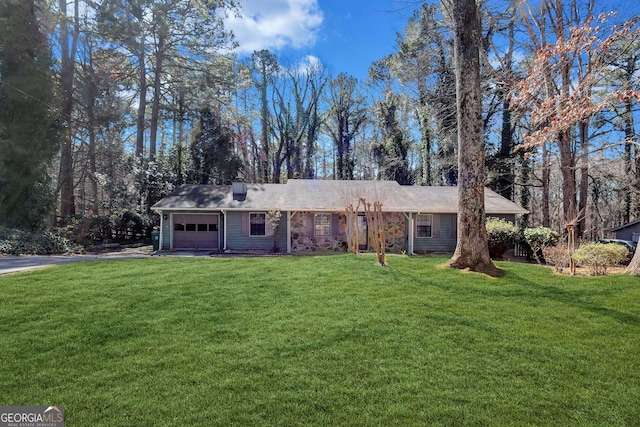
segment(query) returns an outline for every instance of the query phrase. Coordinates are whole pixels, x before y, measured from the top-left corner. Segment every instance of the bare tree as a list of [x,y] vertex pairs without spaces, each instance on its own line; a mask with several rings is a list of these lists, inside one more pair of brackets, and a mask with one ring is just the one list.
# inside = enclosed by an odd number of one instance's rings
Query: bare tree
[[347,246],[350,251],[355,254],[358,254],[360,250],[360,239],[358,223],[358,216],[360,211],[361,201],[357,199],[354,206],[354,201],[345,201],[346,207],[345,206],[347,225]]
[[[613,26],[605,27],[607,15],[594,16],[595,1],[590,1],[585,9],[580,12],[574,3],[561,0],[546,0],[541,2],[539,11],[534,11],[523,2],[521,16],[536,54],[527,76],[514,86],[512,105],[517,110],[531,112],[531,121],[535,131],[524,137],[524,147],[541,146],[551,142],[557,146],[562,176],[563,204],[564,221],[568,223],[584,215],[587,204],[588,181],[589,125],[595,115],[615,103],[639,96],[634,90],[612,90],[594,97],[594,91],[605,83],[604,76],[611,75],[610,49],[622,40],[639,39],[640,29],[632,20],[617,28]],[[576,225],[576,233],[579,238],[584,230],[584,221],[580,220]],[[580,134],[580,144],[576,142],[575,134]],[[584,19],[578,13],[583,11]],[[553,44],[548,39],[556,39]]]
[[364,209],[367,220],[369,237],[372,246],[377,256],[377,264],[383,266],[387,266],[386,255],[386,239],[384,219],[382,211],[382,202],[378,200],[371,202],[367,201],[364,197],[359,199]]
[[348,224],[347,237],[347,242],[350,250],[354,253],[359,253],[359,230],[357,220],[360,210],[364,213],[366,218],[369,243],[376,254],[377,265],[388,266],[386,259],[386,228],[385,217],[382,209],[386,195],[385,191],[375,185],[372,187],[359,186],[355,180],[348,192],[342,195],[342,200],[345,205]]

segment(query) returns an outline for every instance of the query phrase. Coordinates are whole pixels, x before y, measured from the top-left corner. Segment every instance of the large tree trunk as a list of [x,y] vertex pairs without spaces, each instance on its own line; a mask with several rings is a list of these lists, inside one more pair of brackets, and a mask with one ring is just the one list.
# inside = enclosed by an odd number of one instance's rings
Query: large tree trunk
[[87,62],[85,66],[87,75],[86,82],[87,87],[84,101],[86,105],[86,109],[87,131],[89,135],[89,144],[88,148],[89,160],[89,177],[91,192],[91,206],[90,210],[92,215],[99,215],[99,205],[100,207],[98,192],[97,167],[96,150],[97,152],[97,122],[95,110],[98,97],[97,92],[97,79],[94,66],[93,55],[94,44],[90,34],[85,37],[85,45]]
[[260,86],[261,102],[261,139],[263,151],[260,166],[262,170],[262,179],[265,183],[269,182],[269,160],[270,156],[269,137],[270,131],[268,101],[267,94],[268,96],[268,85],[267,66],[263,61],[261,64],[261,70],[262,81]]
[[141,45],[140,50],[138,53],[139,73],[138,77],[139,83],[139,102],[137,116],[136,131],[136,156],[142,161],[144,154],[144,143],[145,121],[146,99],[147,88],[144,45],[144,36],[141,36]]
[[178,125],[177,148],[177,173],[176,184],[181,186],[184,182],[183,159],[183,149],[184,127],[185,118],[186,114],[185,103],[185,98],[184,89],[180,88],[178,92],[178,102],[177,119]]
[[316,143],[321,124],[318,114],[318,105],[316,101],[310,112],[307,139],[307,146],[304,170],[304,179],[313,179],[316,174],[314,167],[313,160],[315,156],[316,147]]
[[[514,200],[515,169],[513,163],[514,137],[515,127],[514,127],[509,95],[506,87],[499,90],[503,105],[500,149],[498,155],[498,169],[497,192],[509,200]],[[515,48],[515,20],[511,19],[508,26],[509,42],[508,48],[504,60],[504,71],[509,75],[513,75],[513,59]]]
[[579,196],[578,207],[577,238],[583,238],[586,231],[587,222],[586,224],[589,184],[588,186],[589,168],[588,164],[589,150],[589,121],[585,120],[579,124],[581,145],[580,166],[580,173]]
[[570,130],[566,130],[558,133],[558,143],[560,155],[560,162],[563,187],[563,203],[564,221],[567,223],[574,223],[577,219],[578,215],[576,203],[577,198],[576,195],[575,157],[571,145],[571,139]]
[[[625,165],[625,171],[627,176],[630,181],[625,188],[625,207],[623,217],[623,222],[627,223],[631,221],[631,215],[633,208],[634,190],[638,190],[640,175],[636,175],[636,183],[632,182],[633,171],[632,156],[632,147],[635,142],[635,136],[633,112],[633,106],[630,100],[625,105],[624,131],[625,135],[625,153],[624,157]],[[636,145],[636,165],[640,159],[638,156],[638,148]]]
[[627,267],[625,271],[626,273],[638,276],[640,276],[640,249],[639,249],[637,250],[636,250],[633,258]]
[[157,134],[159,117],[162,82],[161,78],[162,74],[164,58],[165,40],[167,36],[167,30],[164,18],[160,17],[159,19],[156,50],[156,54],[154,70],[153,98],[150,125],[149,144],[149,158],[151,161],[155,160],[157,149]]
[[[511,162],[514,144],[513,139],[513,130],[510,103],[506,97],[503,102],[502,127],[500,149],[497,157],[498,165],[497,193],[510,200],[513,200],[513,196],[514,174]],[[501,96],[505,97],[505,93]]]
[[88,93],[89,97],[86,108],[89,138],[89,145],[88,149],[89,153],[89,163],[91,196],[92,198],[91,209],[92,215],[99,215],[99,205],[98,188],[97,173],[96,150],[96,121],[94,107],[96,96],[96,92],[93,71],[90,80],[88,83]]
[[431,177],[432,173],[432,158],[431,160],[432,143],[430,135],[429,121],[429,117],[427,113],[428,103],[428,90],[425,79],[419,79],[417,87],[418,87],[419,97],[419,105],[417,109],[417,119],[419,124],[421,137],[421,163],[422,161],[420,185],[432,186],[432,181]]
[[479,51],[481,40],[481,29],[478,9],[475,0],[445,0],[449,6],[450,15],[453,19],[455,40],[456,85],[458,136],[458,231],[456,251],[448,264],[453,267],[479,272],[494,276],[500,275],[501,271],[492,263],[489,253],[485,221],[484,192],[484,153]]
[[545,142],[542,147],[542,158],[543,162],[542,167],[542,199],[541,203],[542,219],[542,227],[550,228],[551,224],[550,215],[550,197],[549,193],[550,179],[550,168],[549,153]]
[[[520,171],[521,181],[523,184],[520,194],[520,205],[525,209],[531,212],[530,197],[531,199],[530,186],[530,181],[531,171],[530,160],[526,157],[524,152],[520,151],[521,164]],[[525,228],[529,227],[529,218],[530,214],[523,214],[521,222],[520,227]]]
[[61,113],[65,128],[61,138],[60,155],[59,185],[60,189],[60,215],[63,220],[75,215],[74,180],[73,165],[72,116],[74,97],[75,58],[79,34],[78,13],[78,0],[74,2],[75,10],[73,28],[70,35],[69,29],[70,25],[67,21],[67,0],[60,0],[59,5],[61,17],[60,28],[61,70],[61,76],[62,106]]

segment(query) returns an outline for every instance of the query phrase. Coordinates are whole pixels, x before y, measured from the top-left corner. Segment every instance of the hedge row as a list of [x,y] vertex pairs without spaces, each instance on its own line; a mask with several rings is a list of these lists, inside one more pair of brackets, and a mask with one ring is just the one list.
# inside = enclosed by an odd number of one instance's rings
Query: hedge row
[[15,255],[50,255],[70,253],[78,253],[83,251],[83,247],[74,243],[57,232],[45,230],[32,231],[30,230],[22,230],[0,227],[0,254]]

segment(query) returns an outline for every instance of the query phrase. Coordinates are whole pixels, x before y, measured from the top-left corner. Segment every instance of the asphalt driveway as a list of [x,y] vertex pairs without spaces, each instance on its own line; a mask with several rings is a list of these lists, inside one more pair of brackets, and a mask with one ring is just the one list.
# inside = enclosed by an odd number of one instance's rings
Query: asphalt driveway
[[34,255],[4,256],[0,255],[0,275],[5,274],[58,265],[74,262],[97,260],[120,259],[143,258],[154,256],[177,256],[182,257],[205,256],[210,256],[212,251],[171,251],[155,253],[151,246],[139,246],[141,247],[125,248],[119,249],[114,251],[95,254],[71,255],[42,256]]
[[5,274],[52,266],[74,262],[107,259],[144,258],[153,255],[153,251],[150,245],[134,248],[127,248],[115,251],[96,254],[70,255],[43,256],[31,255],[23,255],[15,256],[11,255],[5,256],[0,256],[0,275]]
[[148,255],[134,254],[122,254],[120,255],[83,255],[39,256],[24,255],[16,256],[0,256],[0,275],[5,274],[52,266],[74,262],[104,259],[139,258],[148,257]]

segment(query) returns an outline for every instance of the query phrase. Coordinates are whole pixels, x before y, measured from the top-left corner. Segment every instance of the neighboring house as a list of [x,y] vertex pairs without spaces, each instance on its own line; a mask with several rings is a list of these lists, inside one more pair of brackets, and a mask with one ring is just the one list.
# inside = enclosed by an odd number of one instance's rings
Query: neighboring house
[[[369,203],[381,201],[388,251],[394,253],[454,252],[456,246],[457,204],[457,187],[402,186],[393,181],[290,180],[285,184],[255,184],[235,183],[231,185],[182,185],[152,207],[161,216],[160,239],[160,250],[272,250],[276,240],[269,219],[269,211],[280,211],[282,215],[277,232],[280,252],[297,253],[346,251],[349,237],[357,238],[362,250],[369,248],[366,220],[363,207],[357,203],[362,198]],[[524,209],[489,189],[485,189],[485,209],[487,216],[499,217],[515,222],[516,215],[528,213]],[[349,204],[356,210],[356,214],[346,212]]]
[[615,238],[622,240],[632,241],[637,243],[639,241],[640,233],[640,219],[620,226],[612,229],[610,231],[615,233]]

